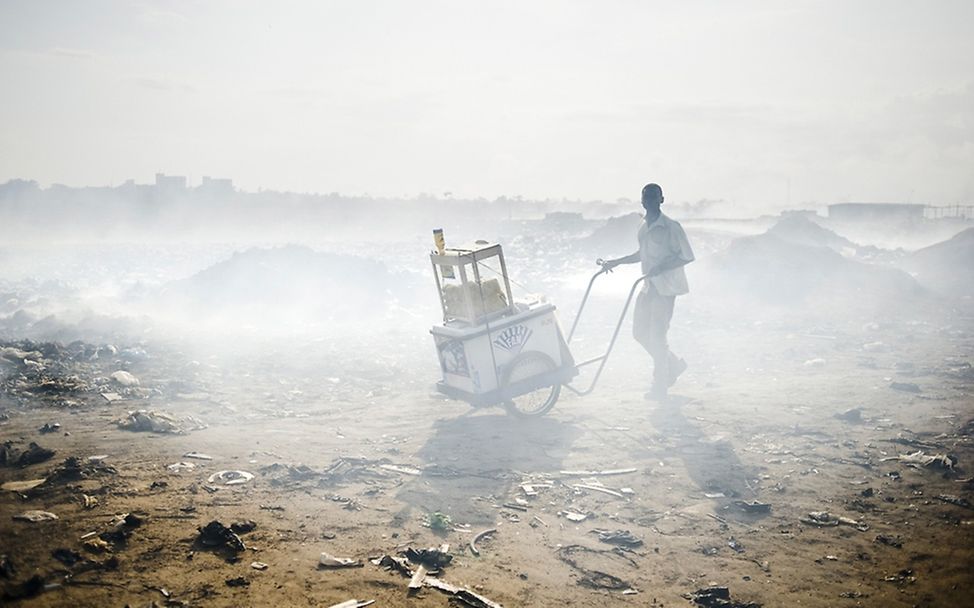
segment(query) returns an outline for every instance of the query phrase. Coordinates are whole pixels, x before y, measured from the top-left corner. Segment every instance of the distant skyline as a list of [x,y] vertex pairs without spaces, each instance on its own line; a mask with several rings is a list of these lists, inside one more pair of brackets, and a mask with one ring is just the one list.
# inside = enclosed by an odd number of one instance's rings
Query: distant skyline
[[153,182],[156,173],[230,178],[242,189],[412,197],[422,192],[459,197],[604,200],[635,199],[646,180],[660,182],[670,202],[723,199],[754,212],[848,201],[918,202],[942,205],[974,201],[974,2],[836,1],[757,2],[523,1],[474,2],[380,0],[264,3],[251,1],[30,1],[0,0],[0,183],[15,178],[79,186]]

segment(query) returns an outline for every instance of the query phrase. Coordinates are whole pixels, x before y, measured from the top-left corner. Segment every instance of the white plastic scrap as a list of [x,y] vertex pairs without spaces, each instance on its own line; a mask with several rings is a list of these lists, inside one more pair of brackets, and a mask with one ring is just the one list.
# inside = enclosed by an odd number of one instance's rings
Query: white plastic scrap
[[246,483],[253,479],[254,475],[248,472],[240,470],[224,470],[213,474],[208,479],[209,483],[221,482],[225,485],[238,485]]

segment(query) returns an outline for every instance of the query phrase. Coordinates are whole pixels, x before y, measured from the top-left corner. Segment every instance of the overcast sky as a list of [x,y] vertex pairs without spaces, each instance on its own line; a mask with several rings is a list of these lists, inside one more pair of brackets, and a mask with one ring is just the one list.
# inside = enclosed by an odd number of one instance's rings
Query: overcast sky
[[669,201],[725,199],[741,206],[783,207],[844,201],[974,203],[974,1],[837,1],[739,2],[371,0],[287,2],[188,0],[148,2],[0,0],[0,182],[17,177],[74,185],[118,184],[128,178],[151,183],[155,172],[188,175],[194,184],[204,175],[233,178],[238,187],[383,195],[453,192],[457,196],[602,199],[635,198],[645,181],[661,182]]

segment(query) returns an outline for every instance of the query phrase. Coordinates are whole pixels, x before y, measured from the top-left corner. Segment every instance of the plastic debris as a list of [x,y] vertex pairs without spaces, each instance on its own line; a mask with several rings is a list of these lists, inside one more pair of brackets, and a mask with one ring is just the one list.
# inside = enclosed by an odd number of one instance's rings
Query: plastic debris
[[595,529],[590,532],[598,535],[599,540],[606,543],[621,546],[627,548],[634,548],[642,545],[643,541],[633,535],[627,530],[609,530]]
[[185,471],[191,471],[195,469],[196,465],[192,463],[182,462],[178,462],[171,464],[167,465],[167,470],[172,473],[179,473]]
[[14,520],[30,522],[31,523],[35,523],[47,521],[51,521],[59,519],[57,515],[50,512],[39,510],[30,510],[11,516]]
[[771,509],[771,504],[767,503],[763,503],[756,501],[742,501],[740,500],[733,503],[747,513],[770,513]]
[[121,429],[136,432],[148,432],[182,434],[183,430],[177,425],[176,421],[173,417],[166,414],[145,410],[130,411],[126,417],[115,422]]
[[374,600],[365,600],[352,599],[333,605],[328,608],[363,608],[372,604],[376,601]]
[[957,458],[952,455],[946,454],[925,454],[921,449],[913,453],[883,458],[880,461],[898,461],[905,464],[925,467],[940,468],[946,470],[953,470],[957,463]]
[[0,489],[8,491],[23,492],[37,487],[43,484],[47,481],[47,478],[41,478],[37,479],[20,481],[12,481],[1,484]]
[[403,550],[402,555],[415,564],[421,564],[433,569],[439,569],[445,567],[450,564],[453,558],[447,551],[442,548],[427,548],[417,550],[411,547]]
[[969,509],[974,509],[974,505],[966,498],[945,494],[940,494],[936,498],[943,502]]
[[57,432],[61,429],[61,425],[58,423],[46,423],[38,429],[38,433],[45,434]]
[[213,460],[212,456],[194,451],[183,454],[183,458],[188,458],[202,460]]
[[733,601],[728,587],[720,586],[714,586],[698,589],[697,591],[684,595],[684,597],[699,606],[706,608],[761,608],[761,604],[753,602],[739,602]]
[[360,567],[364,565],[360,560],[349,558],[334,556],[326,552],[321,552],[318,565],[319,568],[343,568]]
[[869,530],[869,526],[863,522],[841,516],[835,516],[828,512],[822,512],[811,512],[800,518],[800,522],[810,525],[821,527],[832,527],[842,525],[846,525],[861,531]]
[[255,561],[250,564],[251,568],[261,571],[265,570],[269,567],[266,563]]
[[140,380],[127,371],[120,370],[115,372],[114,372],[109,376],[112,381],[123,387],[135,387],[140,385]]
[[475,556],[479,556],[480,552],[476,544],[481,540],[489,535],[493,534],[497,532],[496,528],[492,528],[480,532],[473,537],[470,542],[469,546],[472,552]]
[[252,480],[255,476],[248,472],[240,470],[224,470],[213,474],[208,479],[208,483],[213,483],[220,482],[228,486],[244,484]]

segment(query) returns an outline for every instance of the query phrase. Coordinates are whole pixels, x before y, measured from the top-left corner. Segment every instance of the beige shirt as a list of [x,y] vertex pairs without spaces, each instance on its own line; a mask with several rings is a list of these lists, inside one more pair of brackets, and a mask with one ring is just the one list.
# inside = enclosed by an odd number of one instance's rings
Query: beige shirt
[[[643,223],[638,232],[639,250],[643,275],[647,273],[665,259],[675,255],[686,262],[692,262],[695,258],[685,232],[680,224],[661,213],[652,224]],[[683,266],[664,272],[647,280],[643,290],[648,290],[650,283],[660,295],[671,296],[686,294],[689,290]]]

